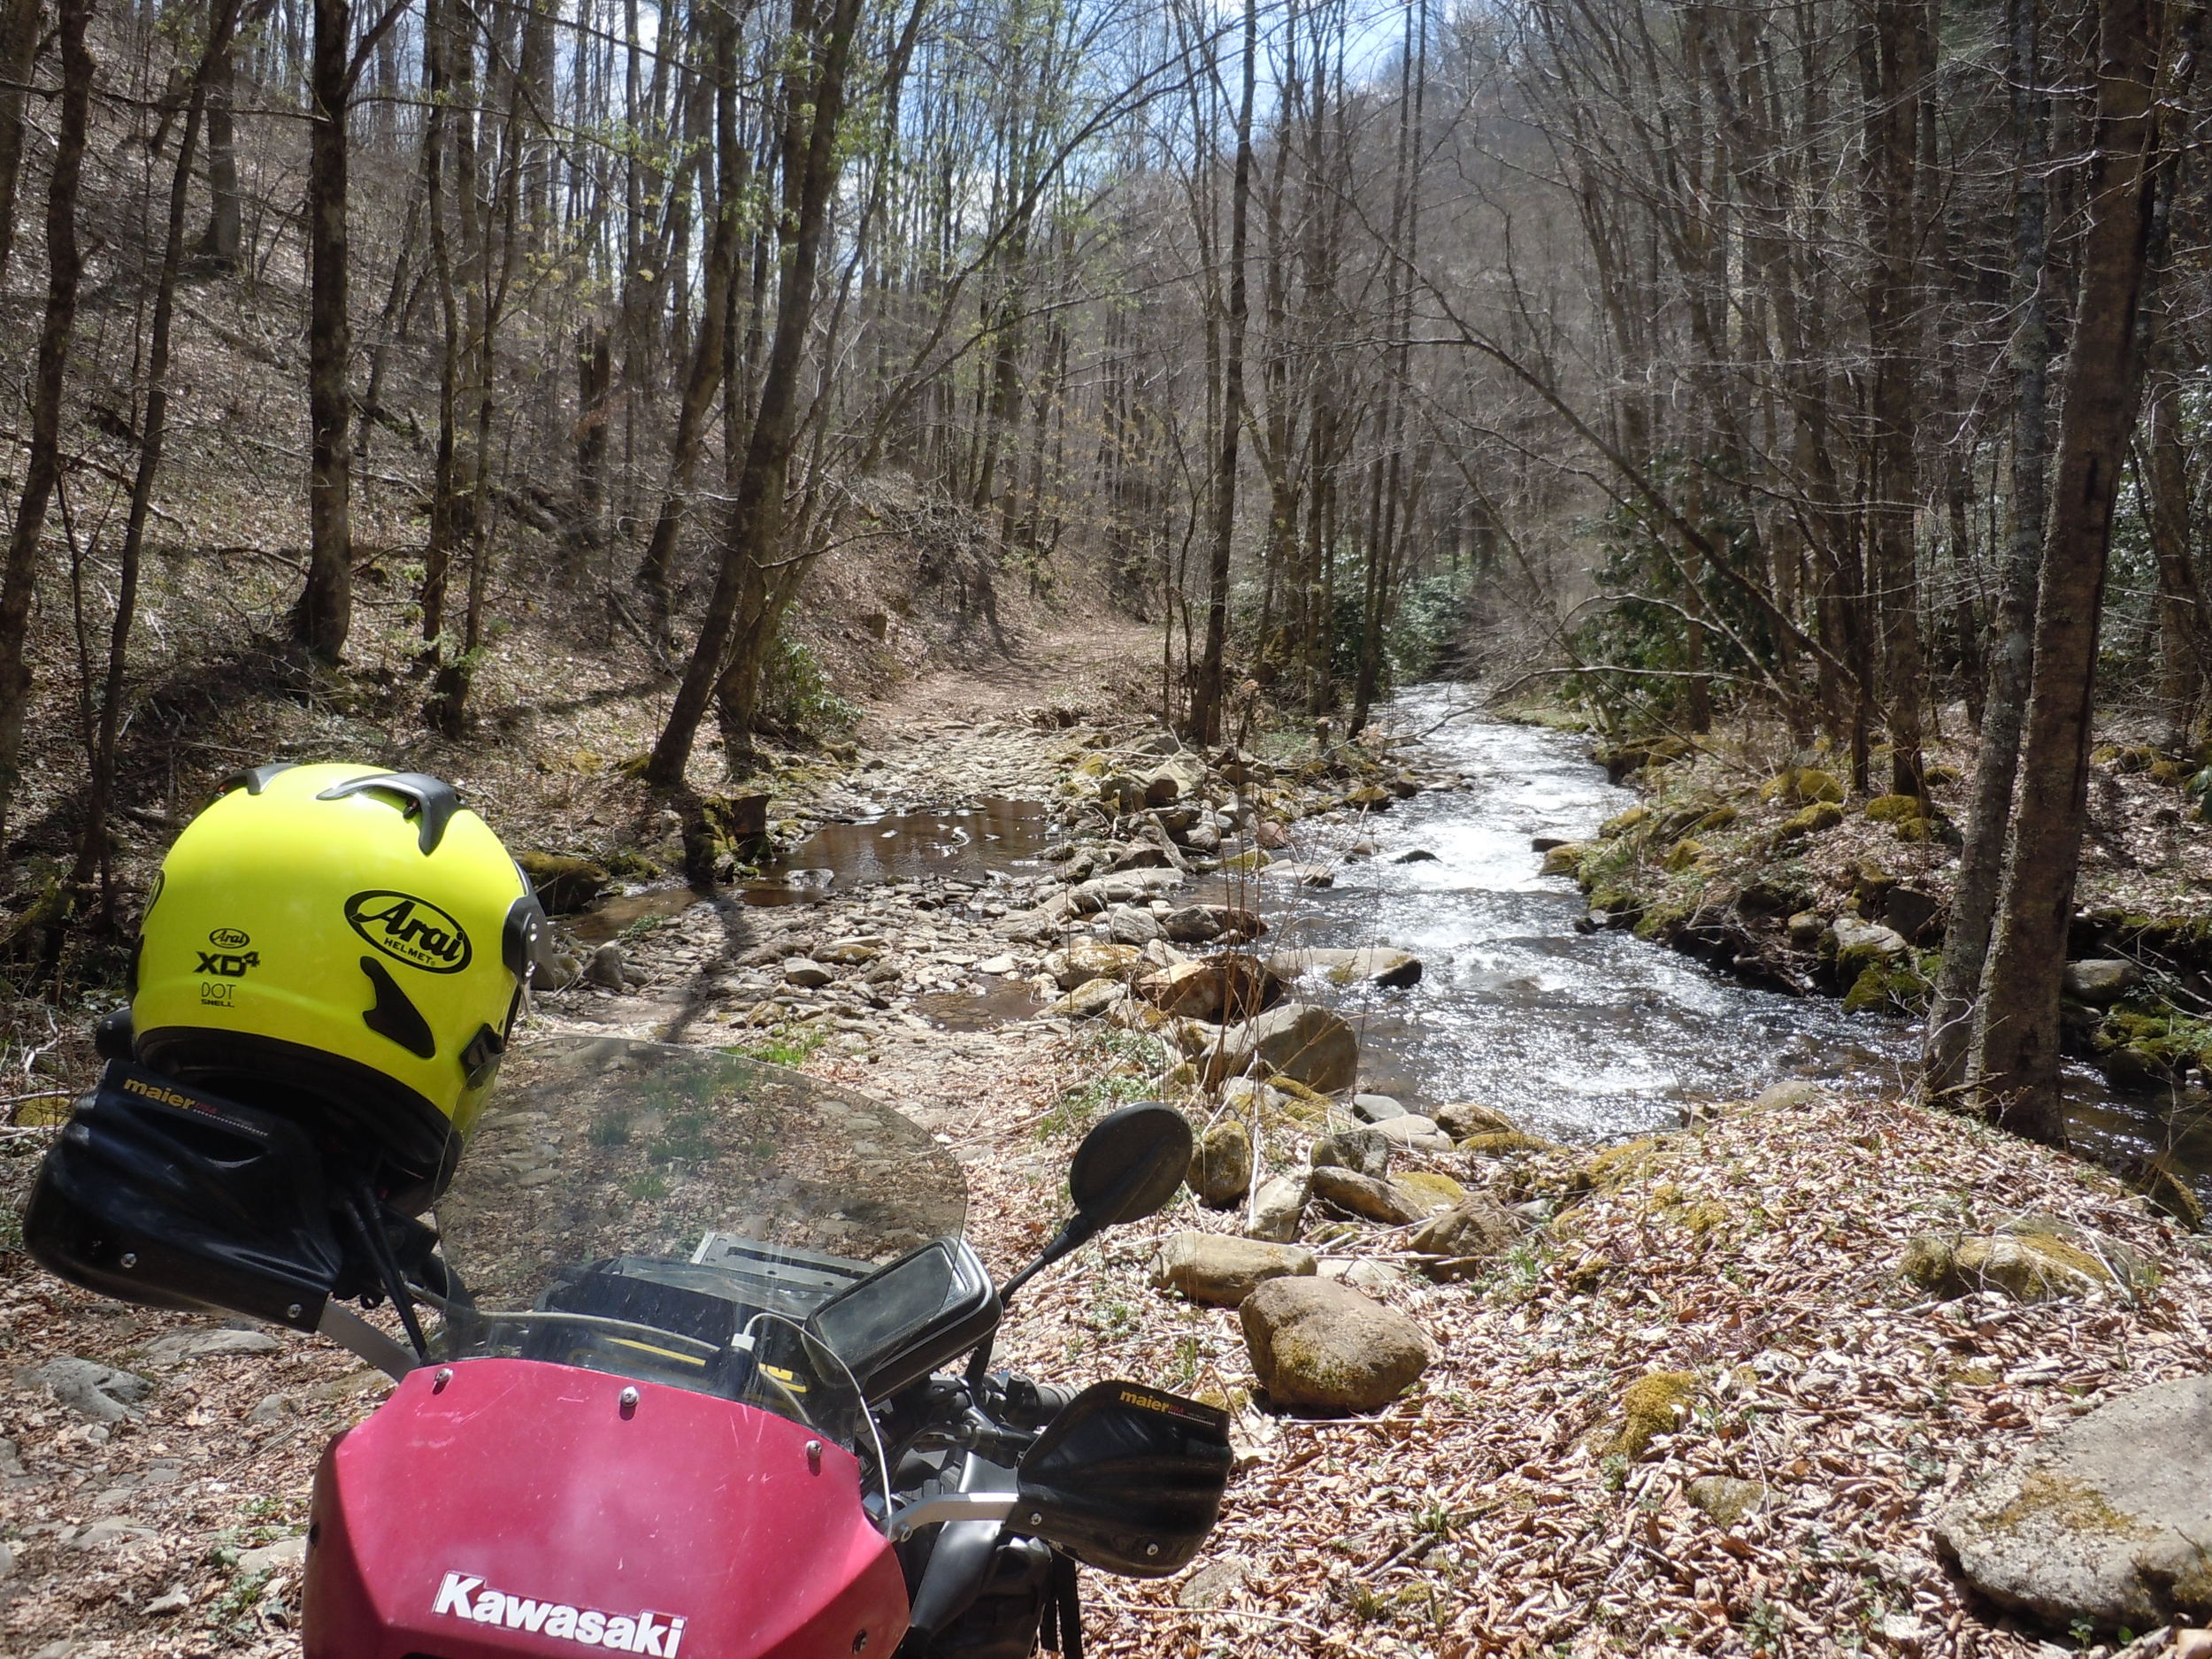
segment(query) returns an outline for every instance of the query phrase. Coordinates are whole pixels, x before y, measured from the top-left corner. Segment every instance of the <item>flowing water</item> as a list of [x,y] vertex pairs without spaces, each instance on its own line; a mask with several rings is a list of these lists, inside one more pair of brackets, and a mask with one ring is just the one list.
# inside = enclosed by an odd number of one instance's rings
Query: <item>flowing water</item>
[[[1533,839],[1581,840],[1636,799],[1587,759],[1586,739],[1484,717],[1463,687],[1419,687],[1398,699],[1395,721],[1423,738],[1426,758],[1466,778],[1469,789],[1426,793],[1290,856],[1333,864],[1335,886],[1288,891],[1263,879],[1257,893],[1275,925],[1270,946],[1392,946],[1420,956],[1426,971],[1415,987],[1345,994],[1339,1007],[1361,1025],[1366,1085],[1415,1107],[1468,1098],[1502,1107],[1536,1132],[1576,1141],[1671,1125],[1686,1102],[1744,1097],[1777,1080],[1804,1077],[1867,1094],[1909,1088],[1915,1072],[1918,1025],[1903,1018],[1844,1014],[1837,1000],[1756,990],[1622,930],[1578,931],[1586,903],[1571,878],[1542,876]],[[2077,1140],[2106,1156],[2166,1147],[2200,1179],[2212,1168],[2212,1118],[2201,1098],[2167,1101],[2117,1095],[2087,1066],[2070,1066],[2067,1082]],[[1348,845],[1363,837],[1376,846],[1373,856],[1345,858]],[[1418,849],[1434,858],[1400,864],[1392,859]]]

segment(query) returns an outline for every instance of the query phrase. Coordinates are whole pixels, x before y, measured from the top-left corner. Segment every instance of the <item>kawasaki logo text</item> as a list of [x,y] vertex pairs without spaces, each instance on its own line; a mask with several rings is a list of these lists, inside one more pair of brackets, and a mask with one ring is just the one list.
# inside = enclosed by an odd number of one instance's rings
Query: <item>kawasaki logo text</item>
[[465,932],[453,917],[430,902],[394,890],[371,890],[352,895],[345,902],[345,918],[358,935],[381,953],[415,967],[432,972],[456,973],[469,966],[472,951]]
[[620,1615],[565,1604],[523,1598],[485,1586],[482,1578],[448,1571],[434,1600],[433,1613],[484,1624],[522,1630],[606,1650],[647,1656],[650,1659],[675,1659],[687,1619],[647,1610]]

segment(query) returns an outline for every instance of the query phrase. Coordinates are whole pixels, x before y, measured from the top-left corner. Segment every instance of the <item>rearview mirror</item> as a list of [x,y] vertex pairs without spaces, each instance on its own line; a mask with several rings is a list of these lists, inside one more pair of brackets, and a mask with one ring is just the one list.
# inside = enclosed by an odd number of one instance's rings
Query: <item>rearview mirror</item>
[[1192,1560],[1215,1524],[1233,1463],[1226,1414],[1202,1403],[1126,1381],[1094,1384],[1056,1415],[1025,1454],[1018,1470],[1015,1514],[1020,1525],[1083,1563],[1122,1576],[1154,1578],[1173,1573]]
[[1124,1107],[1099,1120],[1088,1133],[1070,1163],[1069,1185],[1075,1209],[1094,1231],[1143,1219],[1157,1212],[1172,1198],[1189,1170],[1194,1139],[1188,1122],[1176,1110],[1155,1101]]

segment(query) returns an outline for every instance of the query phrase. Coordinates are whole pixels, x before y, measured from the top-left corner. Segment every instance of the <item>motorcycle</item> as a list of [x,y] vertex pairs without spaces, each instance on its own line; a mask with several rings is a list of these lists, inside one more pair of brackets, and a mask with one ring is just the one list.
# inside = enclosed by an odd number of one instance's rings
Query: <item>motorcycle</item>
[[[238,1313],[336,1340],[396,1379],[385,1402],[326,1448],[314,1479],[302,1623],[306,1659],[503,1659],[593,1650],[664,1659],[1020,1659],[1043,1646],[1080,1659],[1078,1565],[1137,1578],[1169,1575],[1192,1560],[1216,1521],[1233,1462],[1225,1413],[1134,1381],[1067,1390],[991,1367],[993,1340],[1008,1304],[1032,1276],[1104,1230],[1156,1213],[1188,1168],[1191,1129],[1170,1107],[1141,1103],[1098,1120],[1068,1167],[1072,1214],[1033,1263],[998,1285],[963,1235],[966,1192],[957,1160],[910,1119],[864,1095],[730,1054],[616,1040],[553,1038],[516,1049],[454,1183],[423,1221],[393,1214],[294,1123],[114,1061],[50,1150],[23,1218],[26,1244],[48,1268],[93,1290],[145,1304]],[[346,1304],[392,1305],[404,1340]]]

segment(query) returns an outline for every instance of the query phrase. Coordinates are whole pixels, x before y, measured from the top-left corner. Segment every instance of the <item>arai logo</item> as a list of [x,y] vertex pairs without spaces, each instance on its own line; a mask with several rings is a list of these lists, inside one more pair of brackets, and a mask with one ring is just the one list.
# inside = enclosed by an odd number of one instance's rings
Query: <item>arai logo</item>
[[617,1652],[644,1655],[651,1659],[676,1659],[687,1618],[645,1611],[622,1616],[567,1604],[521,1598],[485,1586],[482,1578],[448,1571],[434,1599],[432,1613],[490,1625],[520,1630]]
[[346,919],[360,937],[383,954],[425,971],[441,973],[458,972],[469,966],[472,951],[466,933],[454,918],[429,902],[394,890],[368,890],[353,895],[344,903]]
[[242,949],[251,943],[250,935],[244,930],[229,926],[223,926],[211,929],[208,936],[210,943],[223,950],[234,951]]

